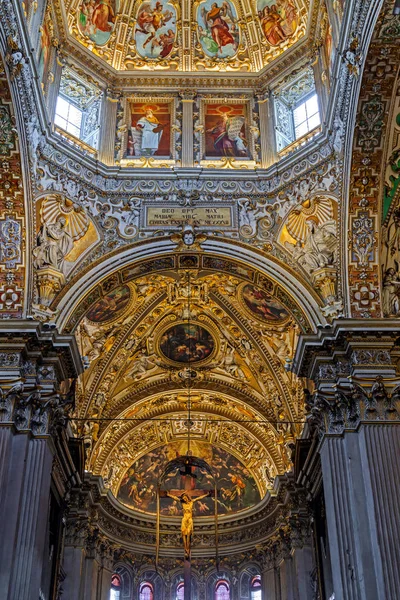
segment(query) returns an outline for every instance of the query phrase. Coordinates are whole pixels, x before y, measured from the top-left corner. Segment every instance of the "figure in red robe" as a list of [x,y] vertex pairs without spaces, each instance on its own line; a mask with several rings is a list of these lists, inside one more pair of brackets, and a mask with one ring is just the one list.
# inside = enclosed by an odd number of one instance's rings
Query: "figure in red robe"
[[206,23],[210,22],[211,24],[210,28],[212,37],[217,45],[218,45],[219,51],[222,51],[222,47],[231,44],[236,48],[237,44],[231,32],[227,23],[223,17],[227,14],[227,4],[225,1],[220,8],[215,1],[206,15]]

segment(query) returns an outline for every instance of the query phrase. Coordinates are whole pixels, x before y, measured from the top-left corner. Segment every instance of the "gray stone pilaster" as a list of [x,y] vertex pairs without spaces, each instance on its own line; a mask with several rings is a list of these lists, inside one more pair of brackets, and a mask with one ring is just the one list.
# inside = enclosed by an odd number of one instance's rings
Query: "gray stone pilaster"
[[363,320],[334,322],[331,329],[300,341],[296,358],[297,372],[312,379],[316,384],[316,392],[308,398],[308,425],[319,443],[329,543],[335,600],[397,600],[400,587],[400,522],[398,517],[400,505],[400,465],[398,459],[400,448],[400,378],[397,373],[398,351],[397,340],[400,334],[399,322]]
[[111,90],[107,90],[104,95],[101,113],[101,117],[99,137],[98,148],[98,160],[109,166],[114,165],[115,159],[114,155],[115,149],[116,126],[118,102],[118,96]]
[[194,167],[194,139],[193,116],[193,109],[195,94],[192,92],[185,92],[187,91],[181,93],[182,103],[182,167]]
[[275,567],[271,567],[263,572],[262,581],[262,594],[264,600],[281,600],[280,587],[280,574],[279,570]]
[[270,94],[258,95],[259,117],[260,138],[261,154],[261,167],[266,169],[278,161],[278,155],[276,145],[275,129],[273,111],[273,102]]
[[63,431],[66,423],[66,405],[71,406],[73,395],[62,396],[58,391],[61,382],[76,376],[80,369],[80,360],[75,341],[71,336],[60,336],[56,332],[31,321],[27,322],[20,320],[3,322],[0,327],[0,444],[2,451],[0,455],[0,540],[8,542],[0,544],[0,587],[3,600],[36,600],[41,594],[42,571],[44,567],[46,536],[49,514],[49,505],[53,458],[56,447],[53,440]]

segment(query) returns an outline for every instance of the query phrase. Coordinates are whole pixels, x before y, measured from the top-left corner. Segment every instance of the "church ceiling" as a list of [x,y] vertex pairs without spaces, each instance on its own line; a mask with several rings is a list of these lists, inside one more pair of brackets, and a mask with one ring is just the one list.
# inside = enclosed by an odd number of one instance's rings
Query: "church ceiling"
[[[60,21],[71,36],[93,56],[119,71],[136,70],[182,71],[187,72],[258,72],[305,37],[308,26],[313,17],[311,3],[305,0],[199,0],[193,2],[189,0],[108,0],[104,3],[97,0],[61,0]],[[317,6],[313,6],[315,16]]]
[[290,466],[290,446],[301,431],[303,412],[301,386],[285,368],[291,362],[301,328],[294,315],[292,306],[276,296],[278,290],[265,280],[255,284],[228,274],[215,274],[193,270],[179,270],[145,275],[120,285],[110,279],[110,289],[104,284],[102,297],[89,304],[76,329],[78,344],[87,367],[79,385],[76,424],[86,443],[88,468],[95,474],[101,475],[116,496],[122,481],[132,481],[130,487],[148,476],[132,473],[133,464],[148,464],[144,455],[150,451],[157,457],[166,443],[182,445],[188,436],[186,415],[190,405],[193,423],[189,431],[196,442],[235,458],[256,485],[250,496],[265,495],[277,474],[285,472]]

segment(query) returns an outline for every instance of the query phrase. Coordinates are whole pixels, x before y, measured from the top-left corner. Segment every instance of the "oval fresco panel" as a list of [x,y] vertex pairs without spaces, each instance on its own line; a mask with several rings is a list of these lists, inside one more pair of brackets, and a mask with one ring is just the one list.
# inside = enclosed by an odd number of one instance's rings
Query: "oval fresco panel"
[[251,284],[245,284],[241,290],[241,299],[248,310],[259,319],[272,322],[282,321],[287,319],[290,315],[284,306],[272,296],[263,290]]
[[134,34],[137,53],[144,58],[151,59],[166,59],[170,54],[173,48],[175,42],[177,27],[176,21],[177,17],[175,7],[167,0],[149,0],[142,3],[138,9],[137,18]]
[[296,31],[299,24],[299,17],[297,8],[294,0],[257,0],[257,10],[260,21],[261,27],[265,37],[271,46],[277,46],[291,37]]
[[116,15],[119,9],[119,0],[82,0],[78,13],[78,27],[80,32],[87,37],[97,45],[101,46],[107,44],[115,25]]
[[229,58],[235,56],[240,42],[240,30],[236,8],[231,0],[204,0],[198,7],[196,16],[198,37],[204,52],[208,57]]
[[[218,514],[236,512],[250,507],[259,502],[261,498],[256,482],[251,474],[240,461],[226,451],[204,442],[196,442],[195,454],[207,462],[211,467],[217,482],[218,496]],[[122,479],[117,495],[119,501],[131,508],[152,513],[156,513],[156,492],[158,479],[168,462],[186,452],[186,443],[174,442],[146,454],[132,464]],[[184,492],[185,486],[184,478],[178,470],[168,476],[164,485],[165,489],[170,491],[177,496]],[[205,498],[194,503],[193,510],[195,516],[212,516],[214,512],[214,500],[210,498]],[[181,515],[181,508],[180,503],[169,498],[163,496],[160,500],[161,515]],[[213,483],[208,473],[196,468],[196,490],[208,490],[213,489]]]
[[199,325],[191,323],[181,323],[171,327],[164,332],[159,342],[159,346],[161,351],[169,360],[180,363],[195,363],[206,359],[211,355],[215,347],[215,342],[213,337],[207,329]]
[[90,321],[100,323],[116,319],[129,305],[131,297],[131,291],[129,286],[125,285],[114,289],[97,301],[89,310],[86,316]]

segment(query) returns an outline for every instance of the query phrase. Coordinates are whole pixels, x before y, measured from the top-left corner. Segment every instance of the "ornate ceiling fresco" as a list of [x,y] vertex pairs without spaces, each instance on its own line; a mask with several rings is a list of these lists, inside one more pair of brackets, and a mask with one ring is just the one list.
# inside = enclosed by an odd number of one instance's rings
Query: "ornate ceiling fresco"
[[[203,455],[211,454],[222,466],[220,485],[226,501],[221,504],[222,511],[243,509],[253,504],[271,488],[275,476],[286,471],[291,462],[290,448],[302,427],[303,409],[300,384],[284,369],[292,360],[299,332],[308,326],[294,302],[269,280],[259,276],[256,284],[234,275],[207,272],[193,268],[139,276],[121,285],[114,277],[101,285],[101,297],[91,294],[92,301],[83,303],[83,317],[71,318],[87,368],[79,387],[76,415],[78,431],[84,436],[87,450],[87,469],[102,476],[108,486],[128,507],[152,511],[157,465],[161,468],[166,456],[182,454],[187,441],[188,429],[186,413],[190,402],[192,424],[190,431],[192,442]],[[247,270],[253,281],[256,274]]]
[[[384,159],[387,176],[382,267],[385,281],[383,304],[386,315],[399,314],[398,286],[398,101],[392,94],[398,62],[387,5],[372,46],[373,62],[364,76],[353,156],[351,261],[347,270],[347,203],[349,123],[360,75],[369,2],[352,3],[344,35],[340,29],[346,3],[293,0],[202,0],[197,1],[59,0],[45,4],[24,3],[37,54],[37,73],[33,73],[16,24],[7,21],[7,69],[21,103],[19,114],[27,135],[16,138],[9,94],[3,85],[0,101],[3,126],[0,144],[3,167],[0,183],[2,249],[8,255],[0,275],[0,310],[11,316],[20,316],[23,285],[22,167],[18,158],[18,143],[25,144],[27,193],[32,211],[25,239],[29,266],[25,314],[76,337],[85,368],[78,384],[73,431],[85,441],[87,470],[104,485],[101,502],[126,515],[153,523],[155,474],[168,458],[184,453],[191,407],[192,448],[219,468],[221,512],[254,517],[253,526],[257,528],[254,505],[264,506],[292,466],[292,448],[304,425],[303,383],[291,371],[298,337],[324,327],[337,317],[380,315],[379,263],[376,238],[379,189],[376,182]],[[322,121],[312,135],[275,149],[273,100],[279,96],[284,121],[298,99],[318,92]],[[82,139],[49,127],[60,92],[86,114]],[[390,112],[391,138],[385,147],[382,129]],[[164,504],[164,516],[174,524],[174,503]],[[207,500],[196,515],[207,517],[212,507]],[[276,87],[257,73],[269,74],[273,64]],[[145,145],[145,121],[156,130]],[[221,123],[229,122],[231,135],[221,136]],[[235,532],[225,531],[227,544],[239,539]],[[170,548],[179,545],[171,531]],[[155,541],[149,533],[147,551]]]
[[69,33],[85,48],[118,71],[133,70],[208,71],[232,71],[257,72],[304,37],[309,20],[309,3],[305,0],[221,0],[215,2],[210,0],[147,0],[143,1],[113,0],[102,2],[95,0],[63,0],[62,11]]

